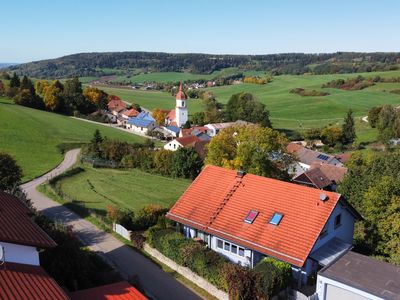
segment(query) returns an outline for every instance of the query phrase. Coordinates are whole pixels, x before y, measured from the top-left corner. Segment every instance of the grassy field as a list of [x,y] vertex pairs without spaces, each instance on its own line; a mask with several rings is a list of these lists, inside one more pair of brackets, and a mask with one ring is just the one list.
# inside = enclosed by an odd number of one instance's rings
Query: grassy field
[[184,72],[158,72],[142,74],[137,75],[128,77],[129,76],[118,76],[112,81],[117,82],[131,81],[135,83],[152,82],[158,82],[162,83],[183,81],[192,80],[211,80],[217,77],[226,76],[236,73],[242,73],[246,75],[258,75],[262,76],[266,73],[262,71],[243,71],[236,68],[226,68],[219,71],[215,71],[209,74],[196,74]]
[[190,180],[170,178],[143,172],[137,169],[127,170],[101,169],[97,169],[84,165],[85,171],[74,176],[62,179],[58,183],[63,193],[83,204],[88,208],[95,209],[101,214],[105,214],[108,205],[135,210],[139,209],[145,205],[150,204],[158,204],[167,207],[171,206],[181,195],[184,192],[191,182]]
[[15,105],[11,101],[4,98],[0,98],[0,150],[9,153],[16,158],[18,163],[22,166],[24,174],[24,181],[28,180],[40,175],[56,166],[62,160],[63,156],[57,149],[57,145],[64,143],[77,143],[88,142],[93,135],[95,129],[99,129],[104,137],[105,136],[131,142],[142,142],[144,138],[118,130],[69,118],[69,117]]
[[[321,85],[334,79],[354,77],[360,75],[366,77],[379,76],[388,78],[400,76],[400,71],[391,71],[389,72],[377,72],[354,74],[310,75],[289,75],[275,76],[272,82],[266,85],[244,84],[209,88],[215,95],[219,102],[226,104],[232,94],[244,91],[254,94],[257,99],[266,105],[270,112],[272,121],[275,128],[303,131],[308,128],[319,127],[341,123],[348,109],[352,109],[358,125],[360,140],[363,141],[376,135],[375,131],[360,123],[361,117],[366,115],[369,109],[374,106],[385,104],[400,105],[400,95],[388,92],[400,88],[400,83],[380,83],[360,91],[348,91],[336,89],[322,89]],[[135,90],[113,88],[106,91],[120,96],[128,101],[135,102],[149,109],[157,107],[164,109],[172,109],[175,104],[173,97],[167,93],[139,91]],[[322,90],[331,94],[321,97],[304,97],[288,92],[294,88],[300,88]],[[188,103],[190,115],[202,110],[201,101],[189,99]]]

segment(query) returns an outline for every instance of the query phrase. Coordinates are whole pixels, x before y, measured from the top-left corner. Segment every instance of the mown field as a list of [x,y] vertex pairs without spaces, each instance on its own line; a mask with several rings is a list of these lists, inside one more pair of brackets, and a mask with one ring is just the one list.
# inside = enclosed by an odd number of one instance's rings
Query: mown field
[[65,143],[77,143],[88,142],[92,137],[95,129],[99,129],[104,136],[131,142],[142,142],[144,138],[100,125],[93,124],[52,113],[42,111],[20,106],[13,104],[10,100],[0,97],[0,151],[4,151],[10,154],[17,159],[18,164],[23,168],[24,175],[23,180],[25,181],[40,175],[53,168],[64,158],[56,146]]
[[86,165],[83,172],[67,178],[62,179],[57,183],[60,187],[62,192],[81,204],[88,208],[94,209],[101,214],[106,214],[107,206],[112,205],[116,207],[136,210],[148,204],[158,204],[165,207],[169,207],[177,200],[190,184],[191,180],[169,178],[144,172],[137,169],[127,170],[103,169],[96,169]]
[[[238,93],[243,91],[252,93],[269,109],[274,128],[302,131],[308,128],[319,127],[341,123],[348,109],[352,109],[356,118],[357,127],[361,141],[373,139],[376,132],[360,122],[361,117],[366,115],[369,109],[374,106],[385,104],[400,105],[400,95],[391,93],[390,90],[400,89],[400,83],[379,83],[363,90],[355,91],[348,91],[330,88],[326,89],[320,88],[323,84],[335,79],[355,77],[359,75],[366,77],[380,76],[386,78],[400,76],[400,71],[392,71],[388,72],[377,72],[354,74],[310,75],[301,75],[297,76],[291,75],[275,76],[272,82],[265,85],[245,84],[215,87],[206,89],[213,92],[219,102],[226,104],[232,94]],[[118,95],[124,99],[137,103],[149,109],[157,107],[164,109],[172,109],[175,105],[173,97],[169,94],[161,92],[151,92],[114,88],[105,88],[106,92]],[[288,92],[294,88],[302,88],[328,92],[329,96],[305,97]],[[201,101],[190,99],[188,103],[190,115],[202,109]]]

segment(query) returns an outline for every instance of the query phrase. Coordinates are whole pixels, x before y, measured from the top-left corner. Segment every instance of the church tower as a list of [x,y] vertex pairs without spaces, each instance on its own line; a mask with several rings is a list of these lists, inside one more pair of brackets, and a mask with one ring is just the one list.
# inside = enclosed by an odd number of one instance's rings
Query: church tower
[[187,98],[184,92],[183,91],[182,84],[181,82],[178,93],[176,94],[176,98],[175,119],[178,127],[182,127],[188,120],[188,115],[187,102],[186,104]]

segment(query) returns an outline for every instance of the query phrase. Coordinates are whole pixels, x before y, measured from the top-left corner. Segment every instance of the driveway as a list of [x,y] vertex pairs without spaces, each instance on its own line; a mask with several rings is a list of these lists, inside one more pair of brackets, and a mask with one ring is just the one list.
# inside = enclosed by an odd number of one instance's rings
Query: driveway
[[155,299],[201,299],[199,296],[176,280],[174,277],[165,272],[150,260],[146,258],[121,242],[109,234],[99,229],[91,223],[83,219],[73,212],[42,194],[37,191],[36,187],[47,180],[65,171],[76,163],[79,152],[79,148],[67,152],[64,160],[58,167],[46,174],[22,185],[23,190],[25,191],[35,207],[45,215],[54,220],[58,220],[67,225],[72,225],[74,231],[83,244],[89,247],[91,250],[96,251],[118,270],[124,278],[128,279],[132,276],[136,276],[149,297]]

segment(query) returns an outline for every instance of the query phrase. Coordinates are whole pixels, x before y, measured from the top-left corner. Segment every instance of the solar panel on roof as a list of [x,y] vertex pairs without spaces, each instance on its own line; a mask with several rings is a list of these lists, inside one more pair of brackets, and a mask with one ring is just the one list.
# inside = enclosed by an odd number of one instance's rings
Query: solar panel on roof
[[324,160],[328,160],[329,156],[322,154],[320,154],[316,157],[319,159]]
[[283,217],[283,214],[278,213],[274,213],[274,214],[269,222],[270,224],[274,225],[278,225]]
[[252,224],[259,213],[258,211],[254,210],[250,210],[244,221],[250,224]]

